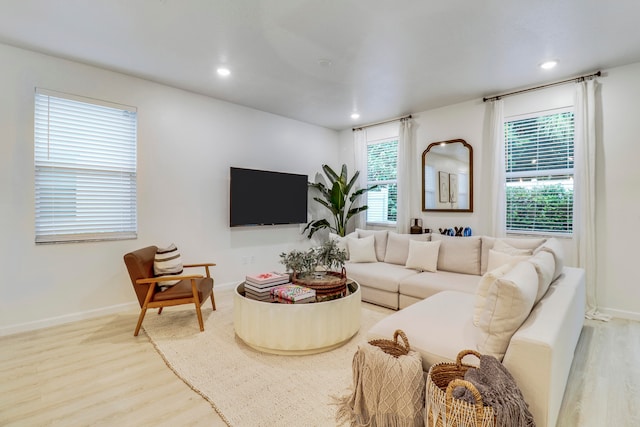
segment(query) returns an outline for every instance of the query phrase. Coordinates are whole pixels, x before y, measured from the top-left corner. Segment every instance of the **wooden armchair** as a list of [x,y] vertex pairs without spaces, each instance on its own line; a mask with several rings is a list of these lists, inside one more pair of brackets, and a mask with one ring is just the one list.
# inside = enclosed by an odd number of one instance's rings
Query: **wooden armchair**
[[[148,308],[159,308],[158,314],[161,314],[163,307],[191,303],[195,305],[200,331],[204,331],[204,327],[201,309],[202,304],[210,295],[213,311],[216,307],[213,290],[214,282],[210,275],[209,267],[216,265],[214,263],[184,264],[183,268],[204,267],[207,277],[200,275],[188,275],[161,277],[154,277],[154,259],[157,250],[157,246],[150,246],[125,254],[124,260],[140,305],[141,310],[134,334],[137,336]],[[180,278],[180,282],[161,292],[159,285],[163,282]]]

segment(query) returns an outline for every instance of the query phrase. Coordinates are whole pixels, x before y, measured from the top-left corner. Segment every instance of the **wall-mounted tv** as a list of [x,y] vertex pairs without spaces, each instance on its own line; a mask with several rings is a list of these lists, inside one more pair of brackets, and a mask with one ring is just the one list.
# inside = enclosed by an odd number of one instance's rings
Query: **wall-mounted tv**
[[308,176],[306,175],[231,167],[230,172],[230,226],[268,225],[285,224],[298,224],[307,222],[307,204]]

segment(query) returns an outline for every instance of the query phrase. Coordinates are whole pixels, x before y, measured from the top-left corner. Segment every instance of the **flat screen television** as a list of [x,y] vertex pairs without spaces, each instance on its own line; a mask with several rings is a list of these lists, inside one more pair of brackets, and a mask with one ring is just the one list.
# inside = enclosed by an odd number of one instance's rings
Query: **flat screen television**
[[230,172],[230,226],[270,225],[283,224],[298,224],[307,222],[307,204],[308,176],[306,175],[231,167]]

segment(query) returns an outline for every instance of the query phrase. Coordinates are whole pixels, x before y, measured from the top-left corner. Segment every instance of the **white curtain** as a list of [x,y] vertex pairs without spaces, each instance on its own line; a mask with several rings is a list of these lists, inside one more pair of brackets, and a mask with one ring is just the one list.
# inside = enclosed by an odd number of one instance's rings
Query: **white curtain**
[[[355,171],[359,171],[360,173],[358,181],[355,185],[355,189],[366,188],[367,184],[367,152],[366,129],[358,129],[353,132],[354,138],[354,163]],[[351,227],[365,229],[366,227],[366,211],[355,215],[348,225],[347,233],[353,230]],[[365,192],[359,199],[358,206],[367,204],[367,195]]]
[[397,188],[397,214],[396,225],[398,233],[409,233],[411,216],[413,213],[411,202],[413,193],[411,185],[413,174],[413,145],[411,135],[411,123],[410,119],[401,119],[399,126],[398,153]]
[[487,195],[487,202],[492,214],[489,216],[490,220],[490,229],[491,235],[498,237],[502,237],[506,235],[506,206],[505,183],[505,157],[504,134],[504,122],[503,101],[499,99],[487,103],[489,118],[488,142],[485,146],[489,148],[488,152],[492,154],[490,161],[490,190]]
[[574,199],[573,238],[578,266],[585,269],[586,283],[587,310],[586,317],[592,319],[607,320],[611,317],[598,312],[596,281],[597,277],[596,228],[595,216],[596,202],[596,186],[595,182],[596,174],[596,96],[597,82],[593,80],[577,82],[575,91],[574,180]]

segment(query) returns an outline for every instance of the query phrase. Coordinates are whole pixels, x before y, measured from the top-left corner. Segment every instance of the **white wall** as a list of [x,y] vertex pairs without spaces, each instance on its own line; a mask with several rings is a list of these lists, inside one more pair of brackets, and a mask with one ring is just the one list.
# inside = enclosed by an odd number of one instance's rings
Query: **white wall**
[[[598,147],[596,179],[597,185],[597,241],[599,262],[597,268],[598,303],[602,311],[621,317],[640,319],[640,279],[638,273],[638,243],[640,239],[640,170],[637,163],[640,158],[640,121],[637,116],[640,106],[640,63],[606,70],[600,79],[602,108],[600,119],[601,136]],[[456,226],[470,226],[476,236],[490,232],[488,219],[494,209],[485,202],[491,189],[484,183],[489,182],[487,163],[489,156],[483,153],[483,133],[485,129],[485,105],[480,99],[458,104],[412,114],[415,150],[415,171],[412,186],[412,217],[419,215],[423,220],[423,227],[435,229]],[[431,142],[462,138],[474,148],[474,213],[420,212],[422,190],[420,172],[422,153]],[[564,85],[520,95],[505,98],[505,116],[567,106],[573,104],[573,85]],[[351,129],[340,132],[341,154],[353,164],[353,141]],[[575,255],[571,239],[564,239],[567,263],[575,266]]]
[[[186,261],[212,261],[218,264],[213,270],[217,285],[241,280],[245,274],[280,267],[278,253],[306,243],[299,226],[280,226],[230,229],[228,225],[228,190],[229,166],[235,166],[307,174],[312,178],[323,163],[339,164],[338,134],[334,131],[124,75],[7,46],[0,45],[0,227],[0,262],[3,278],[0,282],[0,335],[118,310],[136,301],[122,258],[126,252],[151,244],[163,245],[175,242]],[[138,107],[138,239],[126,241],[35,246],[34,238],[33,119],[35,86]]]

